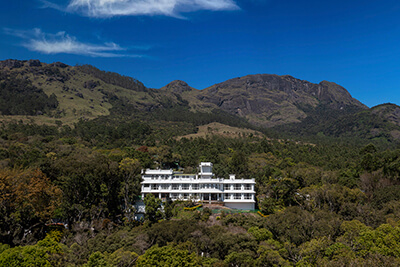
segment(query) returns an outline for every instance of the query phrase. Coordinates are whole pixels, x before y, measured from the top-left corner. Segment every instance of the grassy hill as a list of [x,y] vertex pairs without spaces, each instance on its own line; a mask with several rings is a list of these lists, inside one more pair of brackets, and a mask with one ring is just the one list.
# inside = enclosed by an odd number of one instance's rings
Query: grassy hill
[[232,127],[228,125],[221,124],[221,123],[214,122],[208,124],[199,126],[197,132],[197,133],[185,135],[183,136],[179,136],[178,139],[185,138],[196,138],[200,137],[204,138],[208,136],[215,135],[217,135],[227,137],[251,136],[263,137],[263,133],[251,129],[245,128]]
[[48,64],[35,60],[20,61],[16,60],[0,61],[0,83],[1,101],[0,118],[3,123],[19,121],[40,124],[74,126],[77,122],[94,120],[98,123],[114,125],[111,121],[115,121],[121,124],[129,124],[135,121],[143,122],[156,132],[164,131],[168,132],[167,136],[179,136],[198,133],[196,127],[215,122],[230,126],[267,132],[278,138],[309,138],[322,137],[355,139],[384,143],[393,142],[400,139],[400,108],[392,104],[381,105],[370,109],[355,99],[342,87],[334,83],[325,81],[315,84],[288,76],[283,76],[264,74],[252,75],[231,79],[202,90],[194,89],[183,81],[174,81],[160,89],[148,89],[139,81],[133,78],[100,70],[91,65],[69,66],[59,62]]

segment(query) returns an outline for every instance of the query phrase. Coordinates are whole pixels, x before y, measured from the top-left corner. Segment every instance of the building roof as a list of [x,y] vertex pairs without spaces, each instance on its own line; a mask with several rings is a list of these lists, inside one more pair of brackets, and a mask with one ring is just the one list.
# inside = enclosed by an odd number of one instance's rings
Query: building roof
[[157,169],[146,169],[143,174],[152,175],[171,175],[173,174],[173,170],[171,169],[167,170]]

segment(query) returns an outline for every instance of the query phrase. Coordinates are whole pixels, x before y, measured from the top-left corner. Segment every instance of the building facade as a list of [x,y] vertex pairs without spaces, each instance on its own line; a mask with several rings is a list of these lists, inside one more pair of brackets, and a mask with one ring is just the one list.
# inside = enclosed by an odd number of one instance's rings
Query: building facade
[[246,210],[253,210],[255,206],[255,179],[236,179],[235,175],[230,175],[229,179],[219,178],[215,178],[212,170],[213,164],[209,162],[202,162],[199,167],[199,174],[185,174],[182,172],[176,172],[172,170],[158,170],[150,169],[142,170],[142,185],[141,189],[142,199],[148,194],[152,194],[156,197],[164,200],[168,199],[175,200],[189,200],[200,201],[208,203],[220,203],[230,208]]

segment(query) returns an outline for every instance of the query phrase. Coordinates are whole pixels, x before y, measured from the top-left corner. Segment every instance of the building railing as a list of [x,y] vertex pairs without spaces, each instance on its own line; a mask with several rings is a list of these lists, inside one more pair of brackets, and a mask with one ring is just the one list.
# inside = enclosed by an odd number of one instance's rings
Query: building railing
[[233,179],[235,180],[220,178],[216,178],[212,179],[206,178],[196,178],[196,176],[190,177],[189,178],[177,177],[169,175],[166,177],[159,176],[155,177],[151,177],[144,175],[142,177],[144,181],[196,181],[200,183],[219,183],[228,184],[249,183],[255,183],[255,179],[254,178],[250,179]]

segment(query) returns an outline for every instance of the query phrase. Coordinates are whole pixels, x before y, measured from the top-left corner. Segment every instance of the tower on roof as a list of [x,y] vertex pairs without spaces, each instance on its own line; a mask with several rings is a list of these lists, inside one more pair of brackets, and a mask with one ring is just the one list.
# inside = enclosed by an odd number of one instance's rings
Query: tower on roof
[[199,166],[199,175],[198,173],[199,178],[211,178],[213,175],[212,170],[213,164],[210,162],[201,162]]

